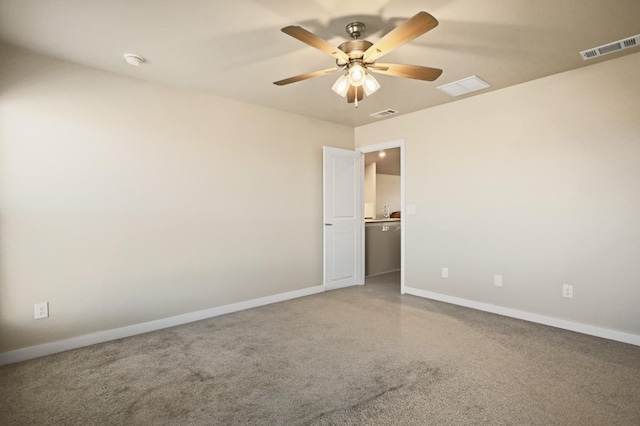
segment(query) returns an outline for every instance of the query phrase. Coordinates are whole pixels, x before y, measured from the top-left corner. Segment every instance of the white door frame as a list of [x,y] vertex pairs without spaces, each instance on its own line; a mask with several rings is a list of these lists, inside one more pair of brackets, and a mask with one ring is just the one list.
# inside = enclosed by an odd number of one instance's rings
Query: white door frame
[[[401,192],[401,245],[400,243],[401,251],[401,286],[400,293],[405,295],[405,221],[406,212],[405,197],[405,140],[403,139],[375,145],[370,145],[357,148],[356,150],[365,154],[368,153],[395,148],[400,148]],[[364,160],[362,163],[362,178],[364,182]],[[363,223],[363,233],[363,248],[364,246],[364,220]],[[364,264],[364,258],[365,254],[363,250],[362,266]]]

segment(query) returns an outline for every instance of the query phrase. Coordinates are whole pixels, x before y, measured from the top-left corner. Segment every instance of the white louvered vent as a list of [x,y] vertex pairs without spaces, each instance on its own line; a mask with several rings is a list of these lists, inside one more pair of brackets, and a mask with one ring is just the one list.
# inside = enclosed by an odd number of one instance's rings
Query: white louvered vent
[[611,53],[640,45],[640,34],[635,36],[594,48],[579,52],[584,61]]
[[397,113],[399,111],[392,109],[387,109],[374,113],[370,114],[371,117],[380,118],[386,117]]
[[437,87],[437,89],[453,97],[467,94],[473,92],[491,87],[489,83],[474,75],[460,80],[443,85]]

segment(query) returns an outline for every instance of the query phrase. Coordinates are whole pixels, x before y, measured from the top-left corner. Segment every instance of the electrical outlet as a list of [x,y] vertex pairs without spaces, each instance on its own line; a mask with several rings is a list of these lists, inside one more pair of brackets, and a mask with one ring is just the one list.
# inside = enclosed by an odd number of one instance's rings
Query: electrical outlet
[[48,309],[48,302],[43,302],[45,303],[38,303],[34,305],[34,317],[35,319],[39,319],[48,318],[49,314]]
[[562,289],[562,293],[563,297],[568,298],[573,298],[573,285],[563,284]]
[[448,278],[449,276],[449,272],[448,268],[441,268],[441,277],[444,278]]
[[494,285],[498,287],[502,287],[503,285],[503,280],[502,275],[494,275]]

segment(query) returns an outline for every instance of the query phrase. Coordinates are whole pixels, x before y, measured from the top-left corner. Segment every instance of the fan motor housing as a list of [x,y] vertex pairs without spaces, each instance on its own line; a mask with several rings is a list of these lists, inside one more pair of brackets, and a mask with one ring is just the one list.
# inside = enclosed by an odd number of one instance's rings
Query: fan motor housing
[[[363,57],[364,53],[372,44],[372,43],[366,40],[351,40],[343,43],[338,46],[339,49],[344,52],[348,55],[350,59],[360,59]],[[341,64],[344,65],[344,63]]]

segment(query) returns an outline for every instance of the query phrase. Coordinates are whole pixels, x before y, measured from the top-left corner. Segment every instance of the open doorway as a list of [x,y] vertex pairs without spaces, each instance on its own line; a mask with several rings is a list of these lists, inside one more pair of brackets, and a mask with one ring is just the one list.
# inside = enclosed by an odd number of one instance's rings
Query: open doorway
[[364,155],[364,215],[365,219],[364,228],[364,247],[365,283],[390,285],[404,293],[404,213],[405,209],[404,162],[404,141],[397,141],[389,143],[358,148]]

